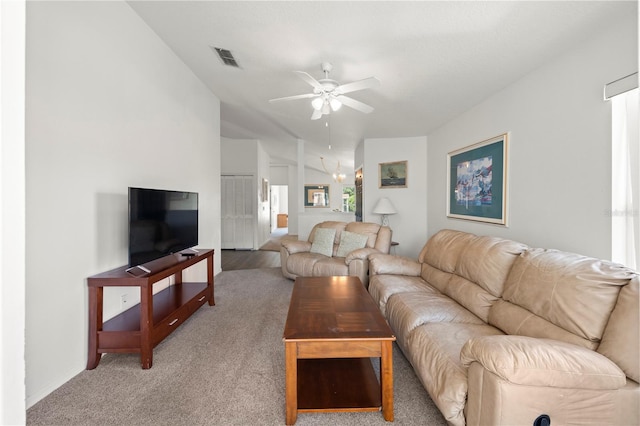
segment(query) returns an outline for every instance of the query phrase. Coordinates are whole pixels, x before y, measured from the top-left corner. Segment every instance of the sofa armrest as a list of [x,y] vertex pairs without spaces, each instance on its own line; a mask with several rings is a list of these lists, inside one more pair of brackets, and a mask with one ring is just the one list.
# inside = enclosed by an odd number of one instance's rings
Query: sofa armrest
[[387,274],[394,275],[417,276],[421,276],[421,264],[415,260],[410,258],[399,256],[381,253],[380,252],[369,255],[369,266],[371,275],[380,275]]
[[293,241],[286,241],[282,242],[282,246],[290,255],[293,254],[303,252],[309,252],[311,248],[312,244],[307,241],[291,240]]
[[463,365],[469,367],[473,362],[477,362],[484,368],[507,382],[520,385],[578,389],[613,390],[624,387],[626,383],[625,374],[616,364],[604,356],[592,350],[556,340],[506,335],[508,336],[487,336],[470,339],[463,347],[460,355]]
[[380,253],[380,251],[374,248],[368,248],[366,247],[364,248],[357,249],[347,254],[345,258],[345,262],[348,266],[353,260],[359,259],[360,260],[367,260],[370,254]]

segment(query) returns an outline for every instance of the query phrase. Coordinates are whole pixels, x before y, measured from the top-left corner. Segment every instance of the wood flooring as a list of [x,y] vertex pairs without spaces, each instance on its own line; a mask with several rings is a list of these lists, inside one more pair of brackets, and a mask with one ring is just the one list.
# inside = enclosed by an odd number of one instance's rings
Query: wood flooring
[[223,271],[247,269],[251,269],[277,267],[281,267],[280,258],[280,253],[275,251],[255,250],[221,250],[221,267]]

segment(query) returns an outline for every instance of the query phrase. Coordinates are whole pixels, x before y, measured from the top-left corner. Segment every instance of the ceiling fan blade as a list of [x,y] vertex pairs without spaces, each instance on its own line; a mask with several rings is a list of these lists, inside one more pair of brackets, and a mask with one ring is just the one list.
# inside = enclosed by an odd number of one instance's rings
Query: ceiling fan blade
[[303,71],[295,71],[300,77],[301,78],[317,90],[317,91],[322,92],[324,89],[321,83],[317,81],[317,80],[307,73]]
[[319,95],[312,93],[307,93],[309,94],[304,94],[291,96],[272,99],[269,100],[269,102],[289,101],[290,100],[305,99],[315,97]]
[[374,87],[380,84],[380,81],[374,77],[370,77],[365,79],[349,83],[344,84],[336,87],[333,92],[337,94],[343,94],[365,89]]
[[364,113],[368,113],[373,112],[374,108],[368,105],[354,99],[341,95],[335,98],[345,105],[352,108]]
[[317,120],[321,118],[323,114],[321,110],[315,110],[315,108],[311,117],[311,120]]

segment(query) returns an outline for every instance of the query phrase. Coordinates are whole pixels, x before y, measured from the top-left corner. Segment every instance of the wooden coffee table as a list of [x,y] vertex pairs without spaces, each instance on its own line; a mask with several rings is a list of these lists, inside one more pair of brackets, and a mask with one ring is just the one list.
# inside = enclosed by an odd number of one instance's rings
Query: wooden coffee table
[[[286,391],[286,425],[295,425],[298,412],[326,412],[381,411],[385,420],[393,422],[393,385],[392,342],[396,339],[372,298],[358,278],[349,276],[298,278],[295,281],[283,337],[285,345]],[[370,358],[380,358],[380,383],[377,378]]]

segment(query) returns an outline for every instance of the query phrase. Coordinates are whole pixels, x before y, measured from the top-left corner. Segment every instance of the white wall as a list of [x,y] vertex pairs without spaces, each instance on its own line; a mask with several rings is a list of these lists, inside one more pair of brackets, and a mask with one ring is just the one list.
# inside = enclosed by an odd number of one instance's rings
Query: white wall
[[[371,213],[380,198],[387,197],[399,213],[389,216],[389,225],[393,232],[393,240],[400,244],[394,249],[395,254],[410,257],[415,259],[426,242],[427,236],[427,217],[426,213],[428,192],[427,187],[427,138],[423,136],[417,137],[365,139],[363,143],[363,149],[356,152],[362,152],[363,160],[363,221],[380,223],[382,216]],[[408,160],[407,169],[407,188],[378,188],[379,163],[391,162]],[[356,164],[360,163],[356,157]]]
[[[87,357],[88,313],[86,277],[125,264],[127,260],[127,186],[138,186],[199,192],[200,223],[199,236],[200,247],[220,248],[220,105],[218,100],[124,2],[27,2],[26,193],[27,216],[26,259],[27,276],[26,337],[26,399],[30,406],[85,368]],[[217,249],[215,273],[220,271],[219,253]],[[114,299],[105,297],[105,311]]]
[[24,114],[25,72],[25,1],[0,2],[0,93],[1,97],[0,136],[0,425],[25,424],[25,364],[24,357],[25,335],[25,152],[25,118]]
[[252,139],[233,139],[221,137],[221,157],[223,160],[221,164],[221,174],[227,174],[252,175],[257,177],[258,171],[258,140]]
[[300,174],[298,166],[288,166],[288,181],[289,183],[288,188],[289,192],[288,199],[288,233],[294,235],[298,234],[299,223],[298,216],[300,213],[301,196],[302,186],[298,182],[298,178]]
[[[610,218],[607,213],[611,202],[611,109],[609,103],[603,101],[603,84],[636,71],[638,65],[637,16],[630,16],[625,21],[585,42],[503,90],[428,136],[429,235],[443,228],[452,228],[484,235],[490,234],[520,241],[531,246],[560,249],[607,259],[611,253]],[[511,132],[509,152],[509,228],[446,218],[446,153],[505,132]]]
[[269,172],[270,178],[270,185],[289,185],[288,178],[288,173],[289,165],[270,165]]

